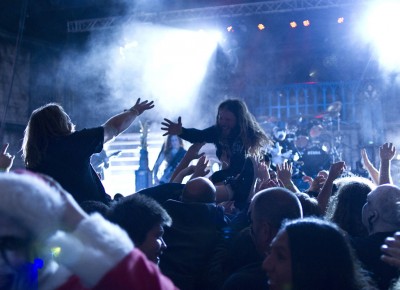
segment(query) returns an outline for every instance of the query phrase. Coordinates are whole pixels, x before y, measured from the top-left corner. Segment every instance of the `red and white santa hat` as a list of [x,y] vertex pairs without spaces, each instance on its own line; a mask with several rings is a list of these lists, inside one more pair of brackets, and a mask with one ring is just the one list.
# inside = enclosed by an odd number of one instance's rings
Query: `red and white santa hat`
[[59,192],[54,188],[50,186],[39,176],[32,173],[13,173],[0,173],[0,216],[11,220],[24,227],[35,235],[35,237],[44,240],[56,232],[60,225],[60,219],[64,210],[64,202]]

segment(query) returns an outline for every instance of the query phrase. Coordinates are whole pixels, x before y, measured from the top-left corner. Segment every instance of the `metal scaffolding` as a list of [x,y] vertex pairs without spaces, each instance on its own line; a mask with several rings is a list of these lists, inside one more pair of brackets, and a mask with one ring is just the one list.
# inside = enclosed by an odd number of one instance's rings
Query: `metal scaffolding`
[[184,22],[205,19],[232,18],[232,17],[279,13],[299,11],[314,9],[322,9],[354,5],[361,2],[366,2],[367,0],[312,0],[278,0],[276,1],[268,1],[243,4],[229,5],[191,9],[166,11],[165,12],[149,13],[138,12],[127,16],[99,18],[70,21],[67,24],[67,31],[71,33],[86,32],[116,27],[133,21],[157,23],[163,23]]

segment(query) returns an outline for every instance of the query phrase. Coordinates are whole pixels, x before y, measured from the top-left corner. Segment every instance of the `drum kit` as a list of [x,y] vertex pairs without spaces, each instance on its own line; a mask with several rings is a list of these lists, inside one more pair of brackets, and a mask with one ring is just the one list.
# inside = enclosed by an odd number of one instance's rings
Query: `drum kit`
[[[342,106],[341,102],[334,102],[327,107],[327,110],[317,115],[306,116],[302,115],[294,119],[289,120],[285,122],[286,138],[285,142],[290,143],[290,156],[287,160],[293,163],[294,173],[302,175],[316,176],[319,171],[329,169],[331,163],[341,160],[342,156],[341,150],[340,113]],[[281,143],[282,140],[278,140],[275,136],[276,126],[272,131],[275,141],[275,147],[277,142]],[[274,125],[270,123],[266,126],[262,125],[266,131]],[[277,151],[273,148],[267,151],[272,155],[272,159],[274,159],[273,153]]]

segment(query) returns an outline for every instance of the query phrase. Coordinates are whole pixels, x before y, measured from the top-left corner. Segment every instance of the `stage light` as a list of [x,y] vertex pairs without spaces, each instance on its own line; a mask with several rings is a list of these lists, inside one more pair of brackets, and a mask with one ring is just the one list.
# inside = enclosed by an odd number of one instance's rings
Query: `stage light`
[[398,33],[398,27],[399,23],[398,18],[398,14],[400,10],[400,1],[396,0],[389,1],[377,1],[371,4],[365,16],[365,18],[360,25],[359,29],[363,34],[366,41],[371,44],[375,51],[381,65],[381,67],[390,71],[399,71],[400,65],[400,42],[397,37]]
[[228,32],[234,32],[233,26],[229,26],[226,28]]
[[304,20],[303,23],[304,26],[306,27],[310,26],[310,21],[308,20]]
[[259,25],[257,26],[260,31],[265,29],[265,26],[264,25],[260,23],[261,24],[257,24]]
[[291,21],[293,22],[290,22],[290,26],[293,28],[296,28],[297,27],[297,23],[295,21]]
[[340,24],[344,23],[344,17],[339,17],[337,21],[339,25]]

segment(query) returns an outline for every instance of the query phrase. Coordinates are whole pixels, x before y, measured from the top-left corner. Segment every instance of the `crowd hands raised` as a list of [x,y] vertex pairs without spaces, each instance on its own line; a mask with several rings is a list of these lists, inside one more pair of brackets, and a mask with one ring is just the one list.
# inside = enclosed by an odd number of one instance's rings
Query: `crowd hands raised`
[[[7,152],[8,144],[4,145],[0,157],[0,191],[3,196],[0,208],[0,244],[1,256],[0,289],[245,289],[316,289],[400,289],[399,275],[400,263],[400,188],[394,185],[390,172],[391,161],[397,151],[392,143],[385,143],[379,148],[380,164],[378,169],[371,163],[365,150],[361,150],[361,156],[370,178],[354,177],[341,177],[347,166],[343,160],[330,165],[330,169],[321,171],[314,177],[306,176],[302,179],[310,185],[303,193],[292,180],[292,164],[285,162],[276,166],[276,171],[272,170],[259,149],[270,141],[254,123],[247,129],[252,133],[245,136],[237,128],[244,113],[247,123],[255,122],[243,103],[234,100],[219,106],[216,124],[204,130],[183,128],[180,117],[177,123],[165,118],[163,124],[164,135],[173,134],[193,143],[175,170],[169,183],[142,190],[135,194],[112,201],[101,191],[80,200],[80,191],[41,163],[48,161],[46,151],[38,152],[39,158],[31,158],[32,148],[37,150],[33,135],[26,134],[24,144],[26,171],[9,172],[15,158]],[[85,141],[92,140],[92,146],[86,150],[91,154],[101,151],[103,143],[111,140],[130,126],[137,116],[154,107],[153,102],[138,100],[133,107],[111,118],[98,128],[76,132],[68,116],[65,136],[77,135]],[[215,143],[224,173],[210,174],[208,158],[200,151],[205,143]],[[35,125],[34,115],[50,108],[45,106],[33,113],[27,131]],[[37,275],[36,281],[28,280],[33,270]],[[58,106],[58,115],[69,116]],[[39,266],[35,263],[38,259],[43,263]],[[47,143],[53,140],[47,135]]]

